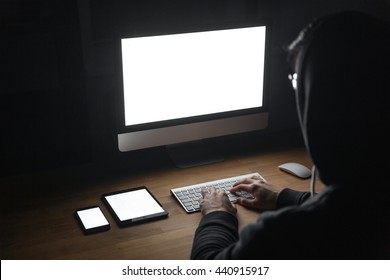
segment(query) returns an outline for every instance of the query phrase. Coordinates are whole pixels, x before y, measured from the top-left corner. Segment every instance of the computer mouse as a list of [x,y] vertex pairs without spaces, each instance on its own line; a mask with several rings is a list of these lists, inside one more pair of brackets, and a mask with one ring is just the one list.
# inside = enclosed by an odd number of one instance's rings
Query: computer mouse
[[288,162],[280,165],[277,167],[281,170],[296,176],[300,178],[305,179],[311,177],[312,173],[310,169],[303,165],[299,163],[292,162]]

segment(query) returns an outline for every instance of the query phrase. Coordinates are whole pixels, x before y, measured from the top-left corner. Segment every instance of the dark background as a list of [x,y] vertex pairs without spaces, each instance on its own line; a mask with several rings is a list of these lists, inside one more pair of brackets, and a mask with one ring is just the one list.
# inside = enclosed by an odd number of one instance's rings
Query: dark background
[[300,137],[293,95],[287,76],[288,70],[283,49],[297,34],[299,30],[315,17],[346,9],[362,10],[389,20],[389,1],[383,0],[372,1],[340,0],[316,1],[308,0],[134,0],[91,0],[0,0],[0,30],[1,34],[0,53],[0,157],[1,165],[0,176],[6,176],[43,169],[86,164],[94,162],[115,162],[125,159],[138,165],[158,164],[166,160],[164,150],[158,149],[121,154],[116,150],[114,97],[116,89],[114,39],[116,32],[129,32],[142,28],[156,28],[160,26],[198,24],[209,25],[226,21],[244,21],[260,17],[271,18],[273,23],[270,83],[270,126],[266,134],[262,133],[249,136],[231,137],[228,142],[224,141],[226,150],[238,150],[242,147],[255,146],[262,142],[284,144],[289,141],[300,143]]

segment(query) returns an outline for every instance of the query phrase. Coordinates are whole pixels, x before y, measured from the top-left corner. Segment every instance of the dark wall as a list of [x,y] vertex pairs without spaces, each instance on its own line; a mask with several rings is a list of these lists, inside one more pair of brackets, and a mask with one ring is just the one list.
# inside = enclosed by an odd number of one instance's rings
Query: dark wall
[[[140,30],[160,30],[165,31],[181,25],[211,25],[222,22],[231,21],[245,21],[257,18],[268,18],[272,20],[272,42],[270,84],[270,123],[268,135],[295,132],[300,133],[296,112],[294,96],[290,83],[287,77],[289,73],[284,47],[295,37],[302,28],[316,17],[347,9],[359,9],[386,18],[387,14],[388,0],[330,0],[326,1],[296,0],[196,0],[189,1],[175,0],[149,0],[127,1],[93,0],[95,1],[80,1],[80,13],[84,59],[87,77],[86,79],[92,125],[92,145],[96,155],[100,157],[104,155],[109,156],[115,153],[115,145],[113,135],[114,120],[107,117],[113,109],[112,96],[115,91],[115,65],[114,38],[117,33],[136,33]],[[259,135],[259,141],[265,135]],[[114,149],[110,151],[107,147]]]
[[[272,18],[279,15],[278,1],[270,0],[263,0],[260,6],[259,1],[213,0],[197,0],[187,1],[175,0],[119,1],[99,0],[97,1],[84,1],[80,7],[80,12],[84,60],[87,76],[86,80],[92,124],[92,146],[100,157],[109,157],[116,153],[112,130],[115,126],[115,120],[108,117],[114,108],[113,99],[116,89],[115,47],[114,38],[119,34],[123,34],[153,31],[162,32],[169,32],[183,26],[189,27],[194,26],[210,26],[227,22],[241,22],[258,18]],[[109,146],[114,150],[107,150]],[[104,108],[100,105],[104,104]]]
[[116,32],[133,31],[142,28],[156,28],[186,24],[211,24],[222,21],[244,21],[259,17],[271,18],[273,22],[271,63],[270,132],[299,131],[293,95],[287,76],[288,72],[283,47],[291,41],[300,29],[315,17],[348,8],[364,10],[387,19],[389,5],[387,0],[366,1],[340,0],[319,1],[303,0],[290,1],[285,0],[116,0],[1,0],[0,5],[1,34],[0,117],[1,130],[0,143],[1,176],[43,168],[86,163],[98,160],[110,160],[117,157],[115,134],[114,94],[116,90],[114,36]]
[[23,0],[1,0],[0,5],[1,34],[0,53],[1,64],[0,87],[0,118],[1,128],[0,145],[1,175],[11,174],[43,168],[78,163],[88,160],[90,152],[88,149],[90,132],[88,119],[79,25],[77,1],[59,0],[49,1],[39,0],[35,1]]

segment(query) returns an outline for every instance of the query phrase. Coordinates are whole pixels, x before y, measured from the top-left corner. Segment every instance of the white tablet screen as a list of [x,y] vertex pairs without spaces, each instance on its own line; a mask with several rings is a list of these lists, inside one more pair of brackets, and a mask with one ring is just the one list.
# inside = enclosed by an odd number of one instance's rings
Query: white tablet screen
[[145,188],[137,190],[115,194],[106,196],[105,198],[121,221],[129,220],[141,217],[158,213],[164,212],[164,210],[156,201]]

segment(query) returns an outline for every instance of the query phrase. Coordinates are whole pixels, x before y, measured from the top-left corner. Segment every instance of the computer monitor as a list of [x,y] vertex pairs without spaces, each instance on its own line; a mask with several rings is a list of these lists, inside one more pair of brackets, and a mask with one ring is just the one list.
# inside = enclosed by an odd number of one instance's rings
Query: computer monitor
[[[203,153],[193,146],[179,145],[212,138],[266,129],[268,125],[268,109],[267,105],[268,87],[269,25],[263,21],[249,24],[232,25],[212,29],[208,28],[161,34],[149,34],[119,38],[119,74],[120,78],[118,147],[121,152],[125,152],[160,146],[167,146],[170,152],[178,151],[174,159],[180,160],[186,151],[193,152],[191,156],[200,157]],[[182,167],[201,164],[218,160],[214,159],[205,160],[193,159],[192,163],[183,163]]]

